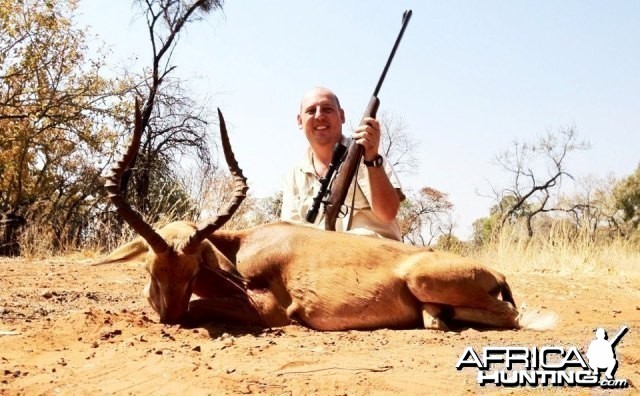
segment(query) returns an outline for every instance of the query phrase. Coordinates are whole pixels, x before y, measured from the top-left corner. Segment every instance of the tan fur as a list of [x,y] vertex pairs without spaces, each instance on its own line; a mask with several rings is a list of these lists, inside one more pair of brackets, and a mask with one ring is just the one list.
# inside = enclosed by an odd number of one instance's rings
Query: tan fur
[[[167,253],[158,255],[139,243],[124,244],[101,262],[132,260],[145,251],[149,276],[149,300],[162,322],[173,323],[183,320],[188,311],[191,317],[203,320],[229,320],[267,326],[281,326],[295,321],[318,330],[332,330],[415,327],[422,322],[425,327],[446,330],[449,323],[454,320],[503,328],[519,328],[518,313],[504,276],[473,261],[456,255],[419,248],[388,240],[325,231],[284,223],[276,223],[241,231],[218,231],[206,238],[194,254],[188,255],[181,252],[182,245],[195,228],[193,224],[175,221],[157,232],[171,245]],[[203,298],[188,307],[191,293]]]
[[[118,213],[141,237],[118,248],[97,264],[133,261],[146,254],[145,261],[150,277],[144,293],[163,323],[176,323],[186,319],[225,320],[268,326],[281,326],[296,321],[315,329],[324,330],[412,327],[423,321],[424,327],[445,330],[453,320],[506,328],[519,328],[523,324],[538,329],[551,323],[550,316],[536,313],[521,315],[517,310],[509,287],[503,275],[462,257],[410,246],[394,241],[325,231],[284,223],[276,223],[240,231],[217,231],[230,219],[245,197],[248,186],[232,150],[222,113],[218,110],[224,156],[234,181],[234,196],[227,206],[207,223],[199,227],[187,222],[174,222],[156,231],[128,204],[122,190],[124,173],[138,152],[144,127],[140,107],[136,102],[135,121],[132,139],[121,160],[116,162],[106,179],[105,188]],[[193,293],[202,299],[191,302]]]

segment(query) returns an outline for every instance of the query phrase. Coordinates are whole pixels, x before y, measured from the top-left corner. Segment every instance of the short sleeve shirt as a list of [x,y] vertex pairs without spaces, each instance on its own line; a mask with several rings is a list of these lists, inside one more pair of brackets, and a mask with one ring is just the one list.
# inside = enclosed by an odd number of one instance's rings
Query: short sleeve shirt
[[[358,169],[356,177],[357,181],[357,187],[352,183],[349,189],[344,204],[349,209],[353,200],[353,213],[348,209],[344,208],[347,212],[345,216],[339,216],[336,222],[336,231],[389,238],[397,240],[401,239],[400,227],[396,219],[388,223],[380,221],[374,214],[369,203],[371,199],[371,191],[367,168],[362,162]],[[305,157],[295,166],[290,170],[285,179],[283,194],[283,202],[281,216],[281,220],[308,225],[305,219],[308,210],[313,204],[313,199],[317,194],[320,187],[320,177],[316,174],[312,160],[312,150],[308,148]],[[391,165],[384,161],[383,166],[392,185],[400,195],[401,200],[404,199],[399,181]],[[322,204],[313,226],[324,229],[324,209]],[[348,145],[351,140],[343,137],[343,144]],[[347,230],[350,220],[352,226]]]

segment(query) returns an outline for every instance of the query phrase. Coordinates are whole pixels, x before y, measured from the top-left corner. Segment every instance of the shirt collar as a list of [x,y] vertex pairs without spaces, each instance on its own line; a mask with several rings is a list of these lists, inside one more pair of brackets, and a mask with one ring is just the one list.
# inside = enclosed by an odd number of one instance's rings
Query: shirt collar
[[[300,165],[301,170],[305,173],[313,175],[317,177],[313,162],[313,152],[310,146],[306,149],[306,153]],[[341,143],[347,147],[348,147],[352,139],[342,135]]]

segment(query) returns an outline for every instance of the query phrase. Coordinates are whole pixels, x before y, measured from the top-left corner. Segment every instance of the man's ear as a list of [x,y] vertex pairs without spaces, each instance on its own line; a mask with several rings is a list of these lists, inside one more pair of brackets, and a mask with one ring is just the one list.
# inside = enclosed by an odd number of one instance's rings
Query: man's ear
[[302,120],[300,115],[298,114],[297,116],[297,120],[298,128],[301,129],[303,128],[302,124]]
[[346,123],[345,122],[345,116],[344,111],[341,107],[339,110],[339,112],[342,124]]

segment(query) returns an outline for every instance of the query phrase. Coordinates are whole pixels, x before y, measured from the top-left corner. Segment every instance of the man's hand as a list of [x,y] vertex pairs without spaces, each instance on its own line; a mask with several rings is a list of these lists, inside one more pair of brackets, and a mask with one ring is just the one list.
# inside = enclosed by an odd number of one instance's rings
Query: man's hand
[[363,124],[356,128],[352,137],[356,143],[362,145],[364,148],[364,159],[368,161],[373,161],[378,154],[379,145],[381,136],[380,126],[377,120],[373,118],[368,117],[363,120]]

